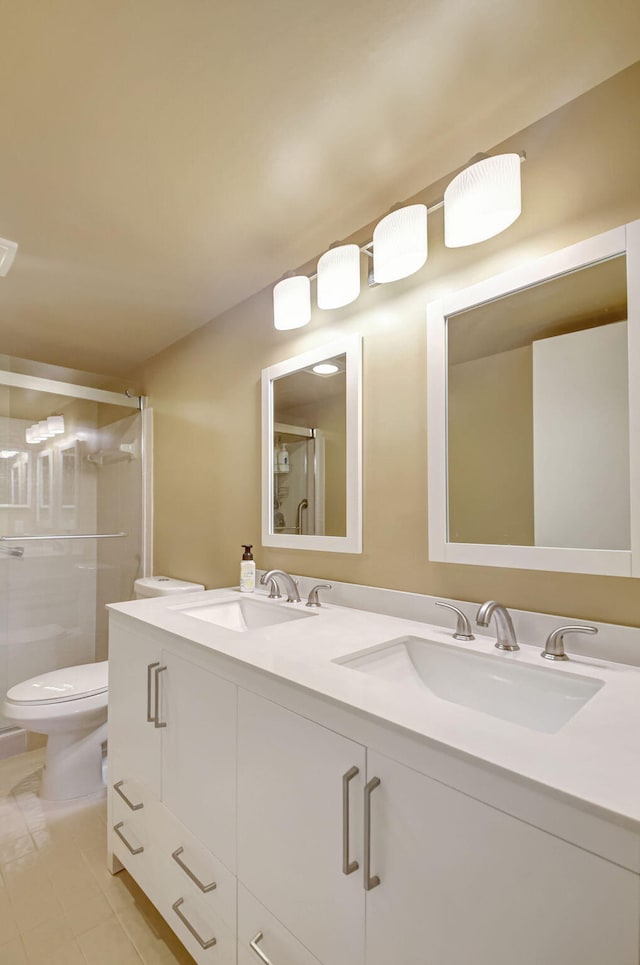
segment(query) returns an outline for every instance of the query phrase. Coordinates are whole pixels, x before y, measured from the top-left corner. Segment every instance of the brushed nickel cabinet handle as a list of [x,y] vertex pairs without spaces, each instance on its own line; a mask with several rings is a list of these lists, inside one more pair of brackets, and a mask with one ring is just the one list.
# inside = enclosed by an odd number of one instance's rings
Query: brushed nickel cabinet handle
[[265,965],[274,965],[271,961],[265,954],[258,946],[258,944],[264,937],[261,931],[250,941],[250,947],[256,954]]
[[371,876],[370,872],[371,868],[371,793],[382,783],[378,777],[374,777],[365,785],[364,793],[364,887],[367,892],[381,884],[379,875]]
[[141,853],[145,850],[142,845],[136,848],[133,847],[127,839],[121,829],[123,828],[125,822],[121,821],[112,828],[133,856]]
[[144,807],[144,803],[142,802],[135,804],[128,798],[122,789],[123,783],[124,785],[124,780],[120,780],[115,784],[113,786],[114,789],[132,811],[136,811],[141,809]]
[[152,675],[153,669],[159,666],[159,662],[156,661],[149,664],[147,668],[147,722],[151,723],[155,723],[155,715],[152,711],[151,707],[152,693]]
[[207,940],[202,938],[180,909],[184,902],[184,898],[180,898],[172,904],[172,908],[190,933],[197,941],[202,948],[206,950],[216,945],[217,939],[213,937]]
[[167,723],[160,720],[160,674],[168,669],[166,666],[157,666],[154,671],[155,677],[155,684],[154,688],[155,694],[155,711],[154,720],[153,720],[155,728],[163,728],[167,726]]
[[349,783],[359,772],[359,767],[353,766],[344,774],[342,779],[343,827],[343,843],[342,868],[343,874],[347,876],[358,870],[359,864],[357,860],[351,861],[349,856],[350,848],[349,821],[350,810],[349,805]]
[[181,858],[184,851],[184,847],[180,847],[173,852],[172,853],[172,857],[177,864],[198,887],[203,893],[208,893],[216,888],[217,886],[215,881],[211,882],[208,884],[204,884],[186,864]]

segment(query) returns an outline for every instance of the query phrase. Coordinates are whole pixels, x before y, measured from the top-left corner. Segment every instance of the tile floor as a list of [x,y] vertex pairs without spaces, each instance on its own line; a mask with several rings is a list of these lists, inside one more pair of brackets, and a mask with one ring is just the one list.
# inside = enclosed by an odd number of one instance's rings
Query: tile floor
[[55,804],[42,801],[37,793],[44,750],[36,750],[0,761],[0,965],[123,965],[193,963],[192,959],[126,871],[112,877],[106,869],[106,799],[101,796],[79,803]]

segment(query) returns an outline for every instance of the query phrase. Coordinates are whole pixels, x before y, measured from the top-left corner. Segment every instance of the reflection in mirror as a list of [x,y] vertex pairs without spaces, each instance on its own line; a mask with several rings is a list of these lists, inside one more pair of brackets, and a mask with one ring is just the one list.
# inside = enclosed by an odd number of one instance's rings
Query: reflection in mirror
[[69,445],[61,448],[59,453],[60,463],[60,497],[62,509],[75,509],[77,504],[78,474],[77,441]]
[[346,354],[342,353],[273,380],[273,500],[272,533],[346,537]]
[[270,366],[262,370],[262,546],[347,553],[362,553],[362,338],[354,333]]
[[618,550],[630,550],[630,502],[627,304],[626,257],[621,254],[447,317],[447,458],[448,538],[449,542]]
[[31,495],[31,467],[30,454],[25,451],[8,449],[0,451],[0,508],[7,508],[16,507],[29,508]]
[[38,520],[47,523],[50,521],[52,502],[53,477],[52,472],[52,454],[51,450],[45,450],[38,453],[37,462],[37,514]]

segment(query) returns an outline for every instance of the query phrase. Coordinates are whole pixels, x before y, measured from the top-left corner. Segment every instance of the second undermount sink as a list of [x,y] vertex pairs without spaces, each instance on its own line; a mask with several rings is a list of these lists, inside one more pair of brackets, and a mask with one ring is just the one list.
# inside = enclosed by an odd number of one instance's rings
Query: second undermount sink
[[282,608],[278,605],[264,604],[240,598],[236,600],[228,600],[212,603],[172,607],[172,609],[205,622],[214,624],[233,631],[240,632],[263,628],[306,618],[313,615],[306,613]]
[[340,659],[336,662],[353,670],[381,678],[410,694],[425,696],[428,692],[444,700],[546,733],[555,733],[575,715],[604,685],[604,681],[568,672],[518,662],[501,654],[482,654],[422,638],[407,636],[384,644],[367,652]]

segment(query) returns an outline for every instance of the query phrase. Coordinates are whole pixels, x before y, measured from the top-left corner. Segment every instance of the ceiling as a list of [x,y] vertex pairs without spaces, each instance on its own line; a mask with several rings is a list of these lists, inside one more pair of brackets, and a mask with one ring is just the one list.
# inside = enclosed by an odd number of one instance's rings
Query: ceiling
[[499,142],[637,60],[640,55],[640,4],[635,0],[325,0],[321,4],[287,0],[112,0],[104,4],[73,0],[22,3],[0,0],[0,234],[21,246],[10,274],[0,281],[0,347],[7,354],[122,376],[147,358],[375,218],[381,212],[464,163],[472,153]]

